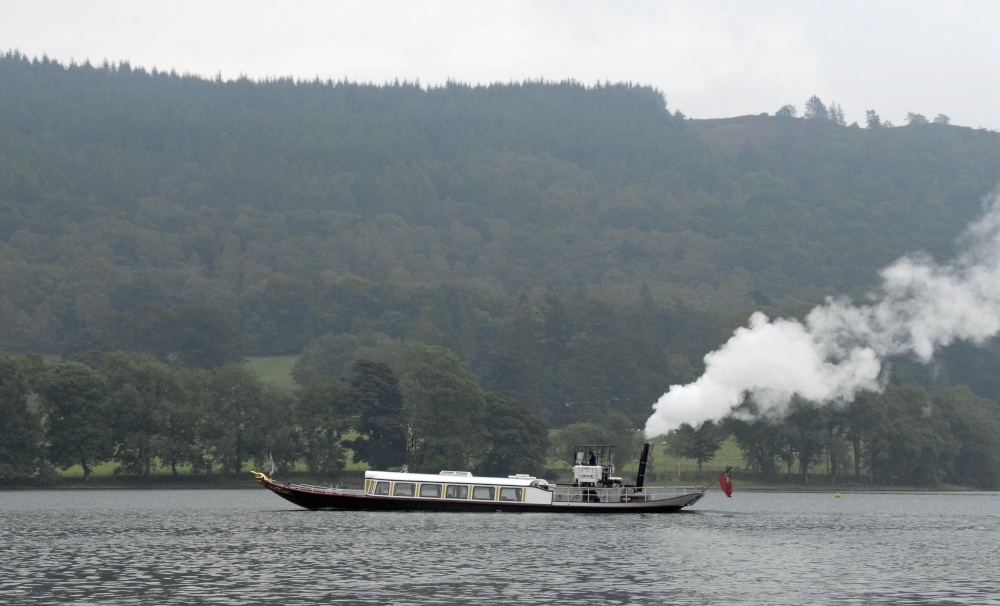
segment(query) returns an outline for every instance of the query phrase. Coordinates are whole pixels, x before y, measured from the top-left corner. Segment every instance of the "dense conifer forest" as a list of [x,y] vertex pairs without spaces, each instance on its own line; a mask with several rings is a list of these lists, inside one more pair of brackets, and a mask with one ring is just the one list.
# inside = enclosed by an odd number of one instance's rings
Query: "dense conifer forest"
[[[35,463],[0,470],[29,476],[43,458],[55,466],[120,457],[129,473],[144,474],[152,461],[231,470],[265,450],[263,441],[212,432],[208,419],[235,414],[219,401],[227,385],[247,385],[233,365],[247,356],[302,354],[295,373],[302,390],[291,397],[253,393],[277,417],[291,409],[281,461],[308,460],[317,471],[343,465],[342,436],[353,429],[355,455],[404,426],[386,427],[385,418],[405,418],[429,440],[409,453],[420,465],[459,460],[484,470],[505,446],[498,433],[476,433],[487,417],[516,437],[585,423],[640,424],[668,386],[697,378],[705,356],[755,312],[798,318],[829,295],[865,296],[884,265],[913,250],[944,258],[1000,179],[1000,134],[914,118],[906,126],[843,124],[814,97],[802,119],[790,111],[720,120],[692,120],[672,110],[660,91],[637,84],[530,81],[488,85],[207,79],[110,63],[67,65],[10,52],[0,58],[0,352],[6,416]],[[928,366],[894,360],[886,393],[861,397],[854,411],[802,413],[795,438],[753,437],[775,427],[726,425],[762,474],[825,458],[875,482],[999,484],[997,473],[978,470],[983,458],[997,462],[1000,347],[956,344]],[[59,453],[57,420],[63,383],[104,403],[90,455]],[[128,373],[158,375],[171,406],[129,422],[139,398],[120,383]],[[434,442],[436,417],[470,415],[469,444]],[[426,377],[436,377],[469,397],[437,411]],[[903,418],[921,442],[893,442],[888,425]],[[886,460],[925,461],[905,474]],[[159,426],[140,439],[131,428],[137,422]],[[754,439],[777,444],[771,451],[751,454]],[[523,439],[542,453],[548,439]],[[931,421],[916,402],[935,403]]]

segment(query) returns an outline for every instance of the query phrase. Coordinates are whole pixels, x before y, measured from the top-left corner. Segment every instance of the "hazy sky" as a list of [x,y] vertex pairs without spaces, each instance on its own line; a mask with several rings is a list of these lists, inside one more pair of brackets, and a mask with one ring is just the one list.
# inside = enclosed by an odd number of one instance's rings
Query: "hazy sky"
[[787,103],[802,111],[810,95],[841,104],[848,122],[864,122],[864,112],[872,108],[884,119],[901,126],[908,112],[949,116],[954,124],[999,130],[1000,54],[1000,2],[983,0],[833,1],[678,1],[644,2],[415,0],[403,1],[232,1],[4,0],[0,30],[0,49],[69,62],[128,61],[134,66],[225,78],[286,76],[382,83],[398,78],[434,85],[450,79],[468,83],[574,79],[585,84],[626,81],[653,86],[663,92],[670,108],[696,119],[773,112]]

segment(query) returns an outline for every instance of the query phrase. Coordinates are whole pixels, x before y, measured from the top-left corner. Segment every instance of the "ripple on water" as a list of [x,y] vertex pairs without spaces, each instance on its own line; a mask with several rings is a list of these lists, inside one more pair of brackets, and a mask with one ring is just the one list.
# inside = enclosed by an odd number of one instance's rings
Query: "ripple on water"
[[710,492],[694,514],[597,516],[528,514],[458,514],[311,512],[288,508],[266,491],[124,491],[3,493],[0,503],[0,604],[383,604],[387,603],[456,604],[512,603],[607,604],[671,603],[676,604],[999,604],[1000,584],[994,579],[1000,533],[1000,497],[994,493],[925,495],[847,494],[838,502],[819,494],[736,493],[731,500]]

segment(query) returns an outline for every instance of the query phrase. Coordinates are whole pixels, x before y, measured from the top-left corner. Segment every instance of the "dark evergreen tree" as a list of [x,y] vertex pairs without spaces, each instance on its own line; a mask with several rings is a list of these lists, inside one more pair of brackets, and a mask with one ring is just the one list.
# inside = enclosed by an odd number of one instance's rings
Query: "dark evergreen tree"
[[39,416],[27,403],[31,392],[31,376],[41,364],[40,358],[34,363],[29,359],[15,357],[0,352],[0,480],[20,480],[37,477],[41,474],[47,476],[44,443],[45,438]]
[[825,104],[821,101],[819,97],[814,95],[806,103],[804,116],[806,119],[829,120],[830,116],[829,112]]
[[398,468],[407,463],[407,426],[402,393],[397,377],[387,364],[368,360],[358,360],[355,364],[345,398],[345,408],[354,418],[353,426],[359,436],[353,440],[345,442],[345,446],[352,449],[354,462],[366,462],[374,469]]

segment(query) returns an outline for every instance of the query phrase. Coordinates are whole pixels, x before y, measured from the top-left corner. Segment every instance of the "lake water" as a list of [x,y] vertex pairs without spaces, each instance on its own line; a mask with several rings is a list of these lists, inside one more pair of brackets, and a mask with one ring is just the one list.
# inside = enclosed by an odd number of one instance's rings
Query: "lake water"
[[221,604],[667,604],[1000,604],[1000,493],[845,493],[837,500],[832,493],[739,492],[730,499],[713,489],[690,513],[613,515],[365,513],[313,512],[297,509],[262,488],[243,490],[108,490],[0,492],[0,604]]

